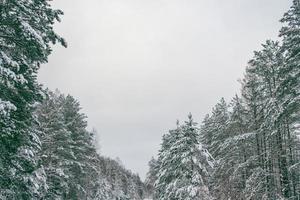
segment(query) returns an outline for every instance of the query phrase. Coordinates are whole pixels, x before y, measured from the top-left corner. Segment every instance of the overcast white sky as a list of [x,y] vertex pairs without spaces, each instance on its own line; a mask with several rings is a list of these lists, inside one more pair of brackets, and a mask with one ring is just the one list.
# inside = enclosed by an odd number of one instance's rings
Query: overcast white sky
[[113,157],[118,157],[122,160],[126,167],[140,174],[143,179],[148,168],[147,163],[153,155],[157,155],[162,135],[175,126],[176,119],[185,120],[188,112],[192,112],[196,120],[200,122],[204,116],[220,98],[225,97],[228,101],[234,94],[239,92],[239,84],[237,80],[243,76],[244,69],[254,50],[258,50],[261,44],[267,39],[276,39],[281,25],[278,21],[291,4],[291,0],[131,0],[57,0],[52,4],[65,12],[62,22],[56,26],[57,31],[67,39],[69,45],[67,49],[55,47],[47,65],[41,67],[39,78],[40,82],[51,89],[59,88],[62,92],[71,94],[80,101],[84,111],[88,116],[89,126],[97,129],[100,136],[101,150],[102,154]]

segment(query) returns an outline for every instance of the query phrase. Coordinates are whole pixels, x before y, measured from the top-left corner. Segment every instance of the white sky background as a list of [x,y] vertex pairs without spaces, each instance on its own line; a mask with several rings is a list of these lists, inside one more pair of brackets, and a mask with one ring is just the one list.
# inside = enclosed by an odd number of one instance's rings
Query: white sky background
[[188,113],[192,112],[196,120],[200,122],[222,96],[228,100],[239,91],[240,86],[237,80],[242,77],[248,60],[252,57],[254,50],[260,50],[260,44],[267,39],[276,39],[281,25],[278,21],[291,4],[291,0],[107,0],[56,0],[53,4],[55,8],[61,8],[65,13],[60,24],[56,24],[56,30],[67,39],[69,45],[67,49],[55,47],[48,64],[42,67],[39,74],[39,81],[51,89],[59,88],[63,93],[69,93],[80,101],[84,112],[88,115],[89,127],[95,127],[99,133],[102,154],[115,158],[119,157],[127,168],[139,173],[143,179],[148,169],[147,164],[151,157],[156,155],[160,144],[162,135],[175,126],[176,119],[185,120]]

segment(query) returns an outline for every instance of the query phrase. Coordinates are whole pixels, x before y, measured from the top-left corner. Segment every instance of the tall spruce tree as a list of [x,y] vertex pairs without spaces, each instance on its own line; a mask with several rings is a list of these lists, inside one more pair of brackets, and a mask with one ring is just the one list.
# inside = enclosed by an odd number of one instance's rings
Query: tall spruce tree
[[208,180],[210,168],[212,168],[212,159],[209,153],[202,146],[199,142],[199,134],[197,124],[193,120],[191,113],[184,125],[179,126],[174,130],[170,131],[169,135],[164,137],[164,141],[159,154],[160,165],[158,171],[158,178],[155,187],[156,198],[161,199],[170,199],[174,200],[178,199],[207,199],[207,200],[212,198],[209,192],[208,185]]
[[93,134],[86,130],[87,122],[86,124],[85,115],[81,114],[79,104],[71,95],[65,96],[56,91],[55,93],[49,92],[48,98],[40,105],[37,114],[39,122],[38,128],[41,134],[42,149],[41,153],[42,163],[46,171],[48,187],[45,199],[87,199],[104,198],[108,193],[105,180],[101,178],[101,168],[99,163],[100,159],[93,144]]
[[67,192],[69,191],[69,187],[67,182],[68,176],[65,170],[65,166],[70,162],[68,158],[73,156],[73,154],[69,149],[71,136],[71,132],[67,130],[66,126],[64,123],[64,117],[62,111],[62,107],[64,98],[57,90],[55,93],[49,92],[48,97],[44,100],[42,104],[38,106],[36,113],[39,123],[37,128],[40,132],[40,135],[42,150],[38,153],[41,158],[42,165],[44,166],[46,174],[48,188],[44,199],[62,199],[66,198]]
[[290,179],[292,183],[290,194],[295,199],[300,199],[300,153],[299,149],[300,117],[300,35],[300,0],[293,0],[293,3],[289,11],[285,13],[283,18],[281,20],[284,24],[283,28],[281,29],[280,34],[283,40],[283,47],[282,47],[285,52],[286,59],[285,64],[281,69],[281,74],[282,82],[279,88],[278,92],[281,98],[280,105],[284,108],[284,112],[282,118],[284,122],[285,130],[289,147],[288,152],[288,159]]
[[0,195],[12,199],[38,199],[43,196],[45,188],[41,182],[46,181],[42,178],[44,173],[42,167],[39,166],[39,160],[36,155],[40,148],[40,143],[37,132],[32,128],[35,120],[32,114],[35,102],[41,100],[41,93],[40,86],[37,82],[37,74],[40,64],[47,62],[47,58],[51,51],[51,44],[58,42],[65,45],[64,40],[53,31],[53,25],[55,21],[60,21],[59,17],[63,11],[52,9],[47,0],[28,1],[10,0],[0,1],[0,107],[0,149],[1,153],[0,160]]

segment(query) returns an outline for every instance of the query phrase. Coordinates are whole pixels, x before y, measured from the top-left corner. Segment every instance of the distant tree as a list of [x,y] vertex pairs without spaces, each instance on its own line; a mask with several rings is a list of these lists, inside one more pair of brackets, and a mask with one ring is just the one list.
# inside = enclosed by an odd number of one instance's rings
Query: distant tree
[[145,190],[146,190],[143,182],[141,181],[139,176],[124,168],[118,161],[110,159],[111,158],[100,157],[102,165],[102,176],[106,178],[108,185],[109,183],[110,198],[108,199],[125,200],[132,200],[130,199],[139,200],[143,200],[145,196]]
[[159,165],[158,161],[154,158],[152,157],[148,164],[149,168],[148,172],[147,173],[145,181],[145,185],[148,197],[153,199],[154,197],[153,195],[155,190],[154,186],[157,179]]

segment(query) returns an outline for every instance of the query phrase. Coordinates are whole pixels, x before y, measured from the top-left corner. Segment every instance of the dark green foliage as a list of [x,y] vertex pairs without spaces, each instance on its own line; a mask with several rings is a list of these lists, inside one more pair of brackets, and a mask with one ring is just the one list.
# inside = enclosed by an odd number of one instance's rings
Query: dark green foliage
[[45,63],[51,51],[51,45],[58,41],[65,45],[64,40],[57,35],[53,30],[53,23],[58,20],[62,12],[58,10],[53,10],[48,1],[44,0],[27,1],[11,0],[5,0],[0,2],[0,149],[1,153],[0,160],[0,195],[9,197],[11,199],[35,199],[42,195],[45,188],[43,183],[43,169],[39,164],[39,159],[36,155],[40,148],[40,143],[37,132],[33,127],[36,121],[32,114],[35,102],[39,101],[42,99],[40,86],[36,81],[37,71],[41,63]]

